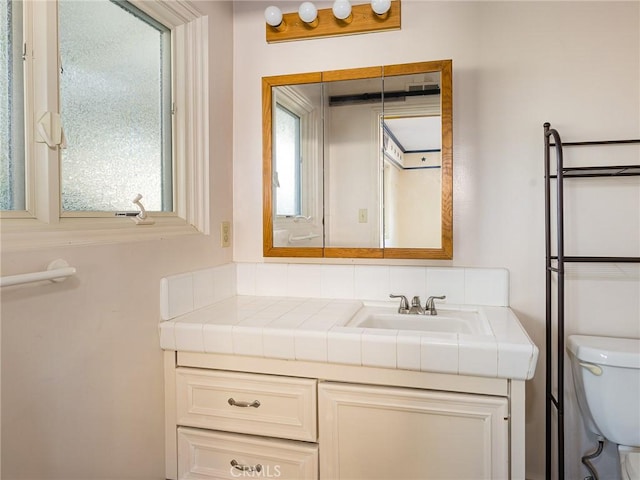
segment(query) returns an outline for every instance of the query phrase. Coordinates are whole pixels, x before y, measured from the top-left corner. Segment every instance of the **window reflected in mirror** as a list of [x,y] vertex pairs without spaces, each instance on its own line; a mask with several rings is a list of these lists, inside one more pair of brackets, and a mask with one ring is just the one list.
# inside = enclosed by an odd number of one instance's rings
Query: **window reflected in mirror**
[[274,158],[275,166],[273,186],[276,188],[275,209],[277,217],[293,217],[301,214],[300,187],[301,182],[300,125],[301,118],[278,103],[275,110],[275,123],[276,127],[274,147]]
[[322,228],[322,149],[323,135],[321,119],[322,111],[322,84],[307,84],[274,88],[273,103],[273,148],[272,152],[273,164],[272,179],[274,223],[273,238],[275,247],[285,247],[293,245],[310,246],[322,246],[323,241]]

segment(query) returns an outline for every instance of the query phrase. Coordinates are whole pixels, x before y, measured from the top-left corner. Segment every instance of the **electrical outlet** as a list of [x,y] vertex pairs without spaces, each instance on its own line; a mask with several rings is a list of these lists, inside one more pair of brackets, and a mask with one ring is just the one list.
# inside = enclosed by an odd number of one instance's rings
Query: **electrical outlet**
[[360,209],[359,211],[359,215],[358,220],[359,218],[359,223],[368,223],[368,209],[364,208],[366,209]]
[[224,220],[221,224],[220,233],[221,237],[220,239],[221,247],[225,248],[230,247],[231,241],[231,229],[230,222]]

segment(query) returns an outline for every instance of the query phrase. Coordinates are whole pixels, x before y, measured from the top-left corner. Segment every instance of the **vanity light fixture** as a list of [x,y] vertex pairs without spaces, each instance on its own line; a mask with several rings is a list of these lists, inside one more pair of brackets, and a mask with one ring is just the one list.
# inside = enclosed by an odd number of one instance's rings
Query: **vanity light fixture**
[[286,28],[286,24],[283,21],[283,16],[282,12],[279,7],[274,6],[270,6],[265,9],[264,15],[266,23],[276,31],[282,31]]
[[341,20],[347,23],[351,22],[353,18],[352,13],[352,8],[349,0],[335,0],[332,9],[333,15],[339,20]]
[[306,1],[301,4],[297,12],[283,14],[279,7],[269,6],[264,13],[266,24],[266,41],[270,43],[327,36],[347,35],[388,30],[397,30],[401,28],[401,0],[371,0],[367,3],[352,6],[349,0],[335,0],[332,8],[318,10],[312,2]]
[[313,28],[318,25],[318,10],[312,2],[306,1],[301,4],[298,10],[298,15],[303,22],[305,22],[309,26]]
[[371,0],[371,7],[374,12],[378,15],[384,15],[388,12],[391,7],[391,0]]

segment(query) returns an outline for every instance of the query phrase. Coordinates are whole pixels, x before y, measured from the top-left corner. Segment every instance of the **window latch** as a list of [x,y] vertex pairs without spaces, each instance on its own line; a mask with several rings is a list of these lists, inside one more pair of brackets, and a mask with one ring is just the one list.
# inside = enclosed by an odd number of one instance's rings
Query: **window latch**
[[151,225],[155,223],[153,219],[149,217],[144,207],[141,202],[142,196],[141,194],[137,194],[135,198],[133,199],[133,203],[141,210],[136,216],[132,217],[133,221],[138,225]]
[[40,114],[36,124],[36,130],[35,141],[39,143],[46,143],[48,147],[53,149],[57,147],[66,148],[66,141],[62,127],[60,115],[54,112],[45,112]]

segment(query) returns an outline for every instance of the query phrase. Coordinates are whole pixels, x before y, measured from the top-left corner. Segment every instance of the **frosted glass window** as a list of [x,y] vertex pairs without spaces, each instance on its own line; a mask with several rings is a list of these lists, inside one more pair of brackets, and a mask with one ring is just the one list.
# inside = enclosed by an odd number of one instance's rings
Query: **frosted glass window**
[[67,146],[61,153],[62,211],[101,211],[134,210],[132,200],[139,192],[148,211],[172,211],[170,56],[170,31],[128,3],[103,0],[82,1],[61,0],[59,4],[60,80],[61,115]]
[[25,181],[24,138],[22,44],[22,3],[17,1],[1,1],[0,6],[0,210],[25,210]]
[[300,118],[280,105],[276,105],[275,120],[276,127],[275,140],[275,157],[276,179],[275,183],[276,191],[276,215],[285,216],[295,216],[301,214],[300,188]]

